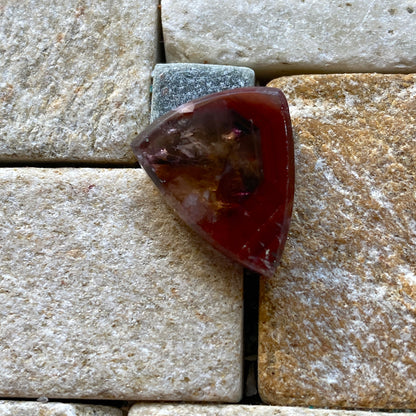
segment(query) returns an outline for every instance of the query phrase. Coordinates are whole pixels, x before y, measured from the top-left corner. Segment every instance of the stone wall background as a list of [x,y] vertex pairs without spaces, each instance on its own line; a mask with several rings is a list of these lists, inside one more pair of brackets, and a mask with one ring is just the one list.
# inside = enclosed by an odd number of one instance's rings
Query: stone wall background
[[[140,415],[329,413],[366,414],[345,409],[412,411],[416,408],[415,393],[415,253],[416,83],[416,3],[412,0],[335,1],[281,0],[242,1],[130,0],[107,1],[65,0],[58,3],[47,0],[0,0],[0,174],[1,178],[0,239],[0,396],[0,414],[118,414],[122,412]],[[246,276],[243,296],[243,271],[196,239],[163,204],[139,169],[130,148],[131,139],[150,122],[151,73],[158,62],[189,63],[198,78],[198,64],[245,66],[255,70],[257,82],[281,88],[288,97],[297,146],[298,186],[294,220],[284,259],[275,279],[262,281],[258,307],[258,276]],[[166,405],[163,400],[209,403]],[[260,334],[258,371],[256,357],[258,324]],[[243,344],[245,340],[245,383],[243,387]],[[153,403],[131,405],[139,400],[160,401]],[[217,84],[223,73],[211,74]],[[237,405],[240,400],[261,406]],[[223,407],[209,402],[235,403]],[[246,312],[243,334],[243,302]],[[257,376],[261,395],[257,395]]]

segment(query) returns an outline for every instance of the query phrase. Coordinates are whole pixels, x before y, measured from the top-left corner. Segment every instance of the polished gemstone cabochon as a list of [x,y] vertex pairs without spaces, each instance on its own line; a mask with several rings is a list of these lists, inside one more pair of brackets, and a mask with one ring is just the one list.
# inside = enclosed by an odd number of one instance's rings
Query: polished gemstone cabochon
[[159,118],[137,136],[131,146],[139,162],[165,196],[167,201],[184,221],[219,250],[250,269],[267,276],[272,276],[280,259],[288,231],[292,209],[294,192],[294,164],[292,131],[288,107],[285,97],[279,89],[262,87],[250,87],[219,92],[187,103]]

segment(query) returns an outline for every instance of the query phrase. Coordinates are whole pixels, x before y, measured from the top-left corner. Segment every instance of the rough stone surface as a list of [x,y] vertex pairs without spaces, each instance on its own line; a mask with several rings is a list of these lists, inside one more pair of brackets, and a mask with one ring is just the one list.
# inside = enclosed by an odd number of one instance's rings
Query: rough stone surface
[[[284,407],[257,405],[253,406],[247,405],[218,405],[178,404],[151,404],[141,403],[133,406],[130,410],[128,416],[368,416],[368,412],[362,411],[331,410],[329,409],[310,409],[299,407]],[[385,413],[377,412],[372,412],[371,415],[378,416],[386,415]],[[406,413],[396,413],[403,416]]]
[[142,400],[238,401],[241,393],[241,365],[242,269],[218,253],[192,232],[168,209],[154,186],[141,169],[63,169],[3,168],[0,172],[0,311],[0,397],[95,398],[99,399]]
[[220,65],[188,64],[184,63],[174,63],[172,64],[157,64],[153,72],[153,79],[151,115],[151,121],[152,121],[169,111],[187,102],[206,95],[229,89],[254,86],[255,82],[255,75],[253,70],[249,68]]
[[387,2],[354,0],[339,2],[328,0],[318,2],[299,0],[264,0],[259,2],[235,0],[197,0],[190,2],[186,0],[162,0],[162,18],[167,62],[195,62],[249,66],[262,76],[281,73],[318,72],[363,72],[378,71],[387,72],[414,72],[416,68],[416,42],[413,35],[416,30],[416,5],[414,1],[391,0]]
[[43,403],[24,401],[10,401],[0,400],[0,416],[123,416],[122,410],[105,406],[72,404],[56,403]]
[[149,124],[151,71],[156,60],[157,40],[157,0],[130,0],[95,2],[72,0],[59,1],[45,0],[20,1],[5,0],[0,3],[0,161],[51,161],[133,163],[134,159],[129,146],[133,135]]
[[271,404],[373,408],[416,408],[416,228],[415,214],[416,210],[416,75],[353,74],[282,77],[268,84],[283,89],[289,102],[294,132],[297,175],[294,211],[289,235],[280,270],[273,279],[262,281],[260,304],[259,387],[262,398]]

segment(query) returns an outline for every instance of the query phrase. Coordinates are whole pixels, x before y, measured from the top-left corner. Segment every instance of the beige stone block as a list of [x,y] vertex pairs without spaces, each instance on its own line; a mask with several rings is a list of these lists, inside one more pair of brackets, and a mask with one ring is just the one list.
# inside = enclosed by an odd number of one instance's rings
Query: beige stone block
[[416,217],[416,75],[353,74],[349,75],[322,75],[286,77],[274,80],[268,85],[281,88],[285,93],[290,104],[296,147],[296,189],[293,219],[287,244],[280,268],[273,279],[262,281],[260,306],[259,387],[262,398],[271,404],[363,408],[416,409]]
[[376,0],[372,1],[353,0],[338,2],[331,0],[312,1],[298,0],[264,0],[260,1],[222,0],[162,0],[162,20],[167,62],[193,62],[245,66],[255,69],[258,75],[269,78],[281,73],[338,72],[368,72],[372,71],[393,72],[416,72],[416,43],[414,35],[416,28],[416,5],[414,1],[391,0],[387,1]]
[[[363,411],[334,410],[328,409],[310,409],[299,407],[284,407],[261,405],[231,405],[195,404],[167,404],[145,403],[140,403],[133,406],[130,410],[128,416],[369,416],[369,412]],[[378,412],[372,412],[370,416],[382,416],[386,413]],[[396,413],[402,416],[407,413]]]
[[10,401],[0,400],[0,416],[122,416],[123,414],[120,409],[104,406],[94,405],[85,405],[53,402],[49,403],[44,403],[25,401]]
[[241,395],[242,315],[242,268],[218,253],[191,231],[167,208],[157,190],[141,169],[64,169],[4,168],[0,170],[0,329],[0,397],[34,397],[142,400],[238,401]]
[[157,0],[130,0],[90,2],[71,0],[42,0],[24,1],[2,0],[0,9],[0,161],[32,161],[135,163],[129,145],[134,135],[148,124],[151,71],[156,61],[157,47]]

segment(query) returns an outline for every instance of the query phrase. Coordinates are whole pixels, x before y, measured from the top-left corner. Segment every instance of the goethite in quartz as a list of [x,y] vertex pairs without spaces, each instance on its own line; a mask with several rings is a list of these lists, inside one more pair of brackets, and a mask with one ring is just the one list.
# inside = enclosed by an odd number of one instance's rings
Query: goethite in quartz
[[219,250],[250,269],[267,276],[273,276],[282,252],[287,235],[292,210],[294,191],[294,164],[292,132],[288,106],[283,93],[278,89],[262,87],[250,87],[225,91],[203,97],[185,104],[158,119],[140,134],[132,143],[133,150],[140,163],[181,218]]

